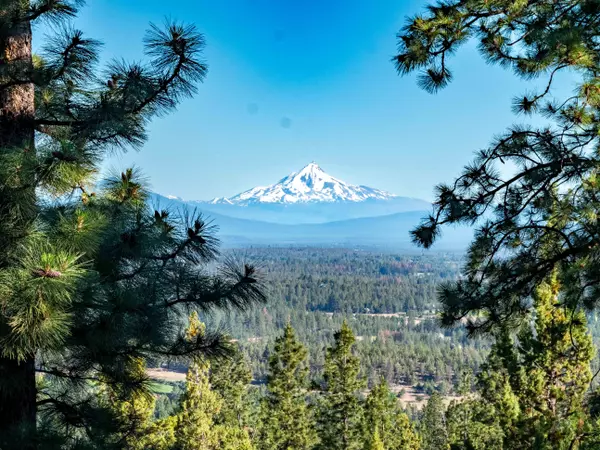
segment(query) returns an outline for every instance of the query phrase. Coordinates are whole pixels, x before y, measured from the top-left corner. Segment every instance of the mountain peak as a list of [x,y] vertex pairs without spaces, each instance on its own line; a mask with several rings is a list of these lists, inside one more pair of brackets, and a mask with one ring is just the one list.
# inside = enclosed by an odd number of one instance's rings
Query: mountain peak
[[230,198],[220,198],[212,200],[211,203],[222,204],[244,205],[262,203],[281,203],[285,204],[319,202],[359,202],[371,199],[387,200],[397,196],[387,192],[364,186],[353,186],[326,173],[316,162],[312,161],[297,172],[294,172],[280,180],[278,183],[264,187],[256,187]]
[[311,162],[305,166],[304,167],[301,171],[307,171],[305,170],[313,171],[311,170],[323,171],[318,164],[314,161]]

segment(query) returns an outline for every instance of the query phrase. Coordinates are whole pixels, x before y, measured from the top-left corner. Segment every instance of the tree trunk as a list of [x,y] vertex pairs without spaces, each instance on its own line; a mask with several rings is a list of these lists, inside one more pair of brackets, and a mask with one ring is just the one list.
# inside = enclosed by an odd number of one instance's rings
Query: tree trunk
[[[0,436],[10,431],[26,433],[25,436],[32,437],[31,433],[35,427],[36,411],[36,397],[35,374],[34,358],[32,357],[20,362],[14,359],[2,357],[0,363]],[[25,446],[25,448],[30,448],[30,446]]]
[[[34,138],[34,85],[28,81],[32,67],[32,35],[30,22],[26,20],[18,23],[0,32],[0,150],[5,155],[11,154],[11,158],[3,159],[2,163],[8,164],[6,178],[0,177],[0,271],[14,265],[12,257],[28,233],[36,214],[36,203],[33,173],[27,169],[27,160],[35,157]],[[0,436],[5,436],[9,430],[21,428],[29,434],[35,429],[36,417],[35,355],[31,355],[22,361],[0,355]],[[22,8],[27,8],[26,2],[14,0],[0,10],[0,19],[8,20],[10,7],[17,4]],[[0,338],[11,332],[5,317],[0,316]],[[28,442],[23,442],[23,448],[31,448]]]

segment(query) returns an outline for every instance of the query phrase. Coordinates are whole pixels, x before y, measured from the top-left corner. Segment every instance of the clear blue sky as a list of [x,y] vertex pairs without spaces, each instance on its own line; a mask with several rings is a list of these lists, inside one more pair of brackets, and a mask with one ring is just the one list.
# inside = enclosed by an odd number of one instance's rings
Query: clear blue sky
[[414,0],[172,0],[96,0],[84,7],[74,26],[105,43],[103,58],[143,59],[142,39],[149,22],[161,23],[165,17],[195,23],[208,40],[205,55],[210,71],[196,98],[183,102],[175,113],[151,123],[148,142],[142,150],[111,158],[109,165],[120,169],[135,163],[149,176],[155,192],[181,196],[190,200],[232,195],[259,184],[268,184],[314,160],[329,173],[351,183],[363,184],[408,196],[431,199],[435,183],[451,180],[470,159],[473,151],[486,145],[491,137],[518,120],[511,112],[511,96],[523,93],[527,86],[502,68],[485,65],[471,44],[453,59],[455,82],[435,96],[419,90],[413,77],[398,77],[390,60],[396,51],[396,35],[406,16],[420,12],[425,2]]

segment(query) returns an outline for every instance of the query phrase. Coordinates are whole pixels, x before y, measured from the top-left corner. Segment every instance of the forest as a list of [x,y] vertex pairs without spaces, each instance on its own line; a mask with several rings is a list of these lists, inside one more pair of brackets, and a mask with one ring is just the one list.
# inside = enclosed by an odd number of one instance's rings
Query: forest
[[[471,46],[486,62],[510,71],[530,88],[512,100],[514,116],[534,119],[498,132],[451,183],[437,185],[431,213],[410,232],[414,245],[424,250],[403,255],[355,249],[249,248],[232,252],[219,246],[218,229],[199,212],[153,209],[148,181],[136,166],[106,173],[103,165],[111,154],[144,148],[152,124],[197,93],[208,74],[205,37],[195,25],[170,20],[148,27],[142,60],[103,59],[101,43],[73,26],[83,2],[75,0],[5,0],[0,3],[0,371],[0,449],[170,449],[343,450],[600,449],[600,397],[596,348],[599,336],[600,260],[598,173],[600,166],[600,1],[594,0],[450,0],[423,6],[397,33],[397,52],[390,64],[401,76],[413,76],[422,90],[434,95],[453,82],[452,63],[461,46]],[[465,255],[434,253],[442,231],[456,225],[472,226],[475,235]],[[150,376],[154,373],[179,373],[180,382],[160,382]],[[41,23],[50,24],[51,35],[41,36],[33,30]]]
[[454,255],[405,256],[339,249],[299,248],[256,248],[231,251],[233,255],[241,253],[255,264],[266,280],[268,299],[266,305],[242,314],[234,312],[224,316],[214,315],[213,319],[238,342],[251,364],[254,379],[258,382],[265,381],[269,354],[274,341],[289,320],[298,337],[309,349],[309,368],[311,375],[317,377],[324,362],[326,345],[345,319],[357,335],[356,349],[362,362],[362,371],[371,385],[383,375],[391,385],[405,386],[426,385],[429,392],[435,386],[449,393],[458,382],[458,376],[464,368],[475,370],[483,360],[490,343],[480,339],[468,339],[463,329],[441,329],[436,322],[437,316],[436,286],[441,282],[457,279],[461,260]]

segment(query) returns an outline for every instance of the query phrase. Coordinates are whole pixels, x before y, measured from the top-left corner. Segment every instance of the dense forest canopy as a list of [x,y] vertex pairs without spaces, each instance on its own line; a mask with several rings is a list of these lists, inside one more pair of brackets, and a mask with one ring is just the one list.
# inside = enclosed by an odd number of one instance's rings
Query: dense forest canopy
[[333,338],[333,333],[346,318],[359,338],[356,347],[361,356],[363,374],[374,384],[382,375],[393,385],[414,385],[427,382],[429,387],[443,385],[447,392],[458,382],[458,375],[465,366],[474,370],[482,362],[488,345],[483,340],[467,339],[463,329],[443,330],[437,324],[436,286],[442,281],[452,280],[459,276],[460,256],[434,253],[430,255],[409,256],[361,250],[314,248],[255,248],[233,251],[233,255],[241,253],[256,264],[267,283],[268,304],[241,314],[233,312],[214,316],[240,343],[252,364],[255,380],[264,380],[267,368],[267,356],[275,338],[290,320],[300,340],[308,346],[311,373],[316,377],[324,362],[324,345]]

